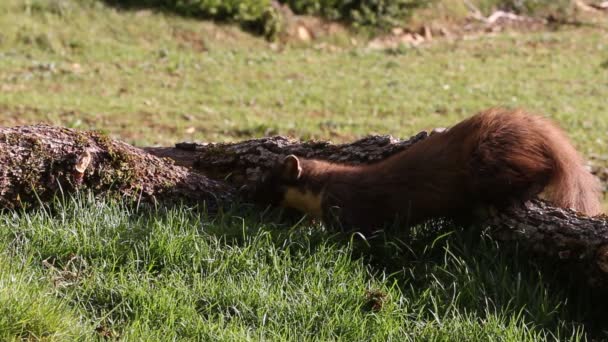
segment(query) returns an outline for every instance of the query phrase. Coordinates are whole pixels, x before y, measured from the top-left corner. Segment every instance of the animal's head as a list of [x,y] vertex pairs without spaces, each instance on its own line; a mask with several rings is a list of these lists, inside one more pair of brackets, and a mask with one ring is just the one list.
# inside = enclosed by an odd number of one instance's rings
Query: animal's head
[[257,183],[253,185],[252,194],[252,199],[257,203],[276,206],[281,205],[285,197],[288,188],[297,186],[302,174],[302,167],[299,159],[294,155],[289,155],[278,161],[275,166],[265,173]]
[[310,174],[316,162],[298,158],[294,155],[288,155],[281,160],[256,183],[252,190],[252,199],[257,203],[266,205],[290,207],[315,216],[321,216],[321,189],[315,184],[317,183]]

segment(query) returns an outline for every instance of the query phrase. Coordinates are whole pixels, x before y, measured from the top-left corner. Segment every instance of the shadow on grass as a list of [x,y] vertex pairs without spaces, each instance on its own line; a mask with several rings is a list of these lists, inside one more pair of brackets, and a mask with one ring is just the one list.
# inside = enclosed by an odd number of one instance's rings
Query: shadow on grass
[[216,24],[235,24],[245,31],[260,36],[269,34],[266,30],[272,17],[268,16],[262,15],[257,18],[252,17],[246,20],[241,20],[237,19],[239,15],[236,13],[230,13],[221,10],[215,13],[209,13],[195,4],[188,5],[181,2],[161,0],[101,0],[107,5],[120,10],[136,11],[145,10],[152,10],[161,13],[180,16],[188,18],[212,21]]
[[[608,298],[608,292],[604,289],[591,289],[584,278],[576,278],[576,275],[564,274],[565,265],[559,265],[552,259],[541,259],[519,249],[517,244],[495,240],[476,226],[454,229],[442,237],[443,241],[431,240],[442,234],[428,236],[415,247],[422,251],[431,244],[438,245],[442,251],[435,249],[424,259],[424,264],[431,265],[442,260],[451,260],[435,270],[435,274],[442,275],[441,269],[457,270],[444,279],[444,283],[448,283],[452,280],[461,286],[459,307],[469,311],[481,310],[475,305],[479,303],[481,293],[492,302],[496,311],[515,313],[522,309],[529,322],[554,331],[559,328],[567,332],[569,328],[575,329],[577,325],[581,324],[590,337],[606,337],[605,332],[606,327],[604,318],[608,313],[608,307],[596,303],[605,303]],[[425,274],[429,267],[423,266],[420,270]]]
[[167,4],[167,1],[159,0],[102,0],[103,3],[120,10],[153,10],[162,13],[177,15],[191,18],[206,19],[214,19],[202,11],[193,10],[192,6],[189,8],[184,6],[180,6],[176,4],[171,5]]
[[[604,339],[608,336],[605,318],[608,314],[608,306],[601,304],[608,302],[608,291],[589,288],[585,280],[563,273],[563,269],[552,260],[540,260],[520,251],[517,245],[495,241],[478,227],[473,226],[463,227],[448,221],[439,220],[403,230],[394,227],[367,237],[357,233],[319,231],[307,234],[319,242],[330,241],[336,245],[351,246],[353,260],[363,260],[373,275],[385,274],[390,279],[395,280],[403,293],[410,298],[423,297],[430,291],[461,312],[476,313],[480,318],[490,312],[513,316],[522,313],[526,321],[538,328],[544,328],[560,336],[573,336],[582,326],[589,339]],[[298,227],[291,212],[286,221],[279,211],[273,219],[267,218],[260,222],[286,222],[287,227]],[[384,295],[371,289],[369,308],[373,312],[378,298]],[[285,233],[279,230],[272,232],[278,244],[284,239]],[[435,313],[428,310],[425,318],[433,322]],[[442,308],[447,312],[450,308]]]

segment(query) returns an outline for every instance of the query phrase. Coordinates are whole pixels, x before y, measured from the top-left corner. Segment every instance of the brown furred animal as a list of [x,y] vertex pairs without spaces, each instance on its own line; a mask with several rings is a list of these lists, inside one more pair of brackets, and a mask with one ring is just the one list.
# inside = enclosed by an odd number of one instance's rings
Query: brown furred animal
[[454,218],[469,215],[480,205],[502,206],[525,201],[541,194],[556,206],[572,208],[587,215],[600,214],[600,183],[586,168],[583,160],[562,130],[550,120],[521,111],[496,108],[483,111],[443,132],[434,134],[403,151],[375,164],[353,166],[288,156],[256,186],[256,198],[267,204],[278,204],[296,209],[329,222],[336,218],[346,227],[369,232],[397,219],[407,225],[420,223],[428,219],[441,217]]

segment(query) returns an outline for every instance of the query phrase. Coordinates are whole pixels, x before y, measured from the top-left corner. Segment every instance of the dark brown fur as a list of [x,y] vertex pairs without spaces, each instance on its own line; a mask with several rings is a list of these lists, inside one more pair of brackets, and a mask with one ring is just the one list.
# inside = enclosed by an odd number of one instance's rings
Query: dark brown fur
[[[319,196],[323,219],[336,215],[344,225],[365,230],[379,228],[397,217],[406,224],[415,224],[431,218],[460,216],[470,214],[475,207],[481,204],[500,206],[533,198],[543,191],[547,200],[558,206],[573,208],[588,215],[597,215],[600,211],[600,188],[598,180],[586,170],[583,160],[562,131],[550,120],[518,110],[490,109],[463,121],[444,132],[435,134],[405,150],[376,164],[351,166],[292,157],[290,168],[279,167],[281,174],[269,177],[260,189],[267,194],[273,193],[280,197],[290,188],[292,200],[281,198],[286,206],[293,206],[293,194],[306,194],[309,201],[312,194]],[[299,167],[294,175],[293,167]]]

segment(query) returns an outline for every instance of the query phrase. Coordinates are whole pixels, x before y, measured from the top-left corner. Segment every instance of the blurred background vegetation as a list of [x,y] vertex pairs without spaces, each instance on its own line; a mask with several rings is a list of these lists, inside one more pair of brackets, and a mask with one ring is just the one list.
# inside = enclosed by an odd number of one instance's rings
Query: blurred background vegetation
[[[411,15],[414,9],[431,6],[438,3],[449,8],[455,13],[463,11],[459,8],[465,3],[478,8],[484,13],[489,13],[495,10],[511,11],[515,13],[535,16],[550,17],[557,19],[563,19],[572,14],[573,0],[479,0],[465,1],[415,0],[256,0],[105,0],[110,4],[127,7],[156,8],[180,14],[214,20],[235,22],[251,30],[262,34],[272,39],[280,30],[281,24],[285,19],[277,4],[287,5],[293,13],[312,15],[349,24],[356,28],[377,31],[382,31],[401,24]],[[50,2],[62,3],[62,0],[54,0]]]

